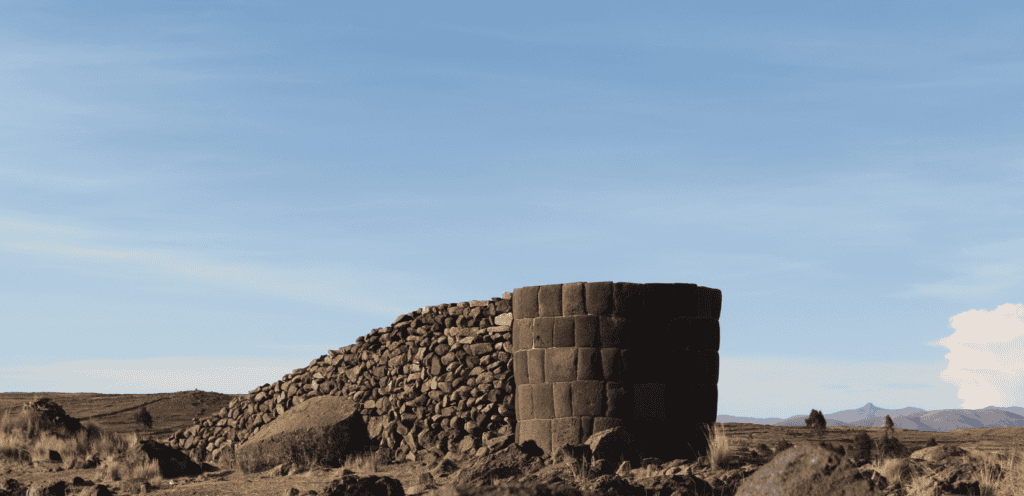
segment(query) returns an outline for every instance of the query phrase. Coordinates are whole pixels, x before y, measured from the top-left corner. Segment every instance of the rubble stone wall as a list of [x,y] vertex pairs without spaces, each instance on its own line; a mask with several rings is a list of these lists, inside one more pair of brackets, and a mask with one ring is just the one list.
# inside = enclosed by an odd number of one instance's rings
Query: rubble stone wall
[[648,454],[668,459],[688,458],[707,447],[701,430],[706,423],[714,424],[717,414],[717,389],[719,358],[721,291],[689,284],[577,283],[518,288],[513,293],[513,339],[516,392],[517,444],[531,439],[547,452],[557,451],[564,444],[580,444],[593,433],[618,426],[630,432]]
[[331,351],[274,383],[262,385],[215,414],[171,435],[166,442],[202,461],[216,461],[292,407],[318,395],[345,395],[360,403],[373,445],[391,448],[398,459],[418,459],[451,452],[483,454],[514,436],[518,442],[533,439],[545,450],[585,438],[592,431],[623,424],[639,437],[653,439],[668,432],[665,443],[691,440],[696,422],[714,422],[717,412],[717,394],[720,291],[688,284],[577,283],[519,288],[496,299],[430,306],[399,316],[391,326],[375,329],[352,345]]

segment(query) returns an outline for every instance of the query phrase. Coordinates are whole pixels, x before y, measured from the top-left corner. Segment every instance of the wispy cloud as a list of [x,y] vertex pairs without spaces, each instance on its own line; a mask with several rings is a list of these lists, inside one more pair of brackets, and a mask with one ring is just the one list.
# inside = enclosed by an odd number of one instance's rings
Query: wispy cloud
[[991,297],[1008,289],[1024,285],[1024,238],[997,242],[973,245],[948,258],[933,259],[927,264],[946,267],[957,275],[941,281],[913,284],[907,292],[900,293],[899,296],[927,295],[951,299],[961,299],[967,297]]
[[1024,305],[1007,303],[992,310],[972,310],[958,314],[950,318],[950,325],[955,331],[952,335],[928,344],[932,346],[943,346],[951,351],[945,355],[949,366],[940,374],[943,380],[956,386],[963,408],[976,409],[991,406],[1007,406],[1024,404]]
[[33,390],[37,391],[94,392],[114,394],[135,394],[182,391],[196,389],[231,394],[244,394],[265,383],[272,383],[293,370],[308,365],[306,357],[270,357],[204,356],[200,357],[167,357],[112,360],[82,360],[32,365],[6,366],[0,368],[0,391]]
[[[94,241],[86,242],[84,238],[96,238],[102,234],[82,229],[6,218],[0,220],[0,250],[36,257],[69,259],[119,265],[118,269],[109,272],[131,274],[143,270],[169,277],[183,278],[235,289],[273,295],[280,297],[389,315],[401,314],[402,310],[359,297],[339,289],[337,285],[324,282],[309,270],[291,270],[248,264],[217,261],[204,254],[146,248],[130,248],[103,246]],[[358,285],[358,281],[349,281],[349,284]]]

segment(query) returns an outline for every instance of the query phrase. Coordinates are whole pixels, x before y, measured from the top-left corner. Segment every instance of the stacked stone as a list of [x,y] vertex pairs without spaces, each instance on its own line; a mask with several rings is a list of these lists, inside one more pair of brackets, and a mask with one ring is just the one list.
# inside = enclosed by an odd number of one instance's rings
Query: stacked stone
[[513,334],[516,393],[517,443],[533,440],[548,454],[566,444],[579,444],[595,432],[618,426],[629,431],[648,455],[666,459],[693,458],[707,446],[701,428],[716,421],[719,360],[721,291],[689,284],[577,283],[515,288],[513,295]]
[[398,317],[390,327],[375,329],[352,345],[328,353],[272,384],[266,384],[237,399],[211,417],[194,420],[194,425],[169,436],[169,445],[187,452],[197,460],[213,460],[238,445],[292,407],[316,395],[345,395],[362,404],[361,413],[375,444],[393,449],[397,457],[408,460],[428,456],[426,450],[437,449],[441,455],[449,451],[483,453],[489,440],[513,434],[516,420],[513,395],[515,387],[512,368],[511,294],[505,293],[502,298],[431,306]]

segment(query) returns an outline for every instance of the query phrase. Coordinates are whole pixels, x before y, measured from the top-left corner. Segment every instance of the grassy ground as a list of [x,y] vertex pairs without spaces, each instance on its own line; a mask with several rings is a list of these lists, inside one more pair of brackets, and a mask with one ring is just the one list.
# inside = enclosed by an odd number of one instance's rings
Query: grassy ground
[[8,411],[0,415],[0,458],[14,462],[51,461],[50,452],[54,451],[60,455],[62,467],[67,470],[78,468],[98,468],[103,481],[116,481],[124,479],[141,479],[156,485],[163,481],[157,462],[151,459],[141,450],[140,441],[136,434],[111,433],[103,430],[94,423],[87,421],[83,423],[83,429],[75,433],[69,433],[62,428],[54,428],[33,413],[25,412],[12,413]]

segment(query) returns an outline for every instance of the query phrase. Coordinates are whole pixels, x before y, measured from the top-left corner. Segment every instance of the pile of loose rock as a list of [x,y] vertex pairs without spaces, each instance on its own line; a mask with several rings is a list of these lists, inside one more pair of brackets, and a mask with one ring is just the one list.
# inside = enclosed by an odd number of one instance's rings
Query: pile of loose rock
[[187,452],[195,459],[205,461],[220,458],[295,405],[318,395],[346,396],[362,404],[361,413],[369,429],[372,445],[389,448],[397,459],[420,459],[441,456],[452,451],[460,453],[487,451],[497,438],[510,439],[515,432],[514,380],[512,368],[511,293],[504,293],[501,298],[431,306],[398,317],[390,327],[374,329],[369,335],[357,338],[356,344],[332,351],[272,384],[266,384],[231,402],[228,406],[209,418],[196,420],[194,425],[169,436],[168,445]]

